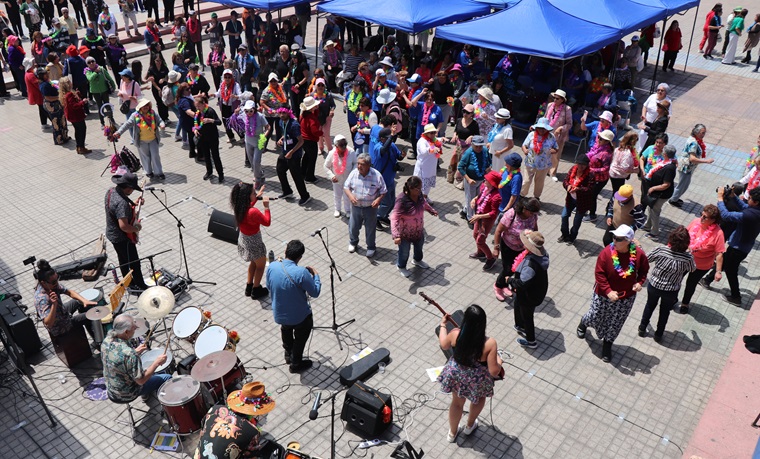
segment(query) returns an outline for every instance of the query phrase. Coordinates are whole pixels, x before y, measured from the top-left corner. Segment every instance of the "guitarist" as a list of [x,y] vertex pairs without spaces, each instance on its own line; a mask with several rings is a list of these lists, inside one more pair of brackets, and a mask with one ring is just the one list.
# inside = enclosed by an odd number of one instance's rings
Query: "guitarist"
[[134,291],[142,291],[148,288],[144,281],[136,246],[137,236],[141,228],[139,217],[139,208],[145,202],[141,195],[135,203],[128,197],[136,190],[142,192],[142,188],[138,184],[137,177],[134,173],[128,172],[123,175],[114,175],[111,180],[117,185],[109,189],[105,197],[106,221],[106,235],[117,253],[121,272],[124,277],[130,270],[134,271],[130,288]]

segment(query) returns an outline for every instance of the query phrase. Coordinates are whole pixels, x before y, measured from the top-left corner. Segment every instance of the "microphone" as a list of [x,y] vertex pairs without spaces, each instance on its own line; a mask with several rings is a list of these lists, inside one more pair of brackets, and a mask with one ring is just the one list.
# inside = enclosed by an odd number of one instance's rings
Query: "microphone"
[[318,409],[320,404],[321,396],[321,392],[318,392],[315,401],[311,410],[309,414],[309,418],[310,420],[314,420],[317,418],[318,414]]
[[164,192],[164,190],[159,188],[153,187],[147,187],[146,186],[145,191],[157,191]]
[[321,234],[322,231],[326,229],[326,227],[323,227],[317,230],[316,230],[310,234],[310,237],[314,237],[318,234]]

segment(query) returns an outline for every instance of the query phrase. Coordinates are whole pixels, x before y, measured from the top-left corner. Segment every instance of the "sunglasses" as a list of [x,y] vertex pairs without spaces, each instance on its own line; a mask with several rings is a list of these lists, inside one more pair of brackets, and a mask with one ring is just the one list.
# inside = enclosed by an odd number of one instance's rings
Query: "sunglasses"
[[659,89],[655,91],[658,93],[665,93],[666,91],[662,89]]
[[466,115],[471,115],[474,113],[471,111],[464,110],[463,113]]
[[224,78],[227,79],[231,79],[232,77],[232,75],[225,75]]
[[615,242],[620,242],[627,241],[627,238],[623,237],[614,236],[613,238]]

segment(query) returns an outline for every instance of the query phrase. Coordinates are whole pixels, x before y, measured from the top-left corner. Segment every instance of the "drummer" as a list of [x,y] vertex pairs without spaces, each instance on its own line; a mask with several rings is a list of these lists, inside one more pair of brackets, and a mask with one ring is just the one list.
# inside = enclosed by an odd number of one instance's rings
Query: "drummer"
[[[59,276],[46,260],[40,259],[37,264],[36,276],[38,284],[34,294],[34,302],[37,313],[50,334],[51,338],[62,336],[71,330],[74,326],[78,327],[85,326],[90,336],[94,338],[91,322],[85,317],[85,309],[97,303],[89,301],[73,290],[67,288],[59,283]],[[72,299],[63,304],[61,295],[68,296]]]
[[164,364],[167,359],[166,353],[161,354],[148,368],[143,369],[139,355],[147,350],[147,346],[143,343],[136,348],[129,346],[129,341],[134,335],[138,325],[134,318],[126,313],[114,318],[113,328],[103,342],[101,348],[101,353],[108,396],[112,400],[118,402],[129,402],[141,396],[144,401],[166,381],[172,377],[166,374],[155,374],[157,368]]
[[228,457],[255,457],[270,458],[275,451],[281,453],[285,450],[268,434],[261,432],[260,428],[264,423],[267,414],[275,408],[276,403],[266,391],[264,384],[260,382],[254,382],[243,385],[242,390],[235,391],[228,396],[226,403],[221,402],[211,407],[204,419],[198,445],[194,457],[215,457],[219,458]]

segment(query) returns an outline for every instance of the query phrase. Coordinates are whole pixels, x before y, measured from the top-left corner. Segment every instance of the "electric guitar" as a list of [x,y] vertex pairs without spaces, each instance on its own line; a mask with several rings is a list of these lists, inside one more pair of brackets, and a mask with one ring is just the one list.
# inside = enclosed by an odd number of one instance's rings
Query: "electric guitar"
[[[139,186],[143,190],[140,195],[138,199],[138,204],[132,208],[133,212],[131,221],[129,223],[134,226],[139,222],[139,215],[141,210],[142,204],[142,200],[145,190],[145,186],[147,183],[147,179],[143,179]],[[126,233],[127,238],[133,243],[138,244],[139,242],[139,231],[134,233]]]

